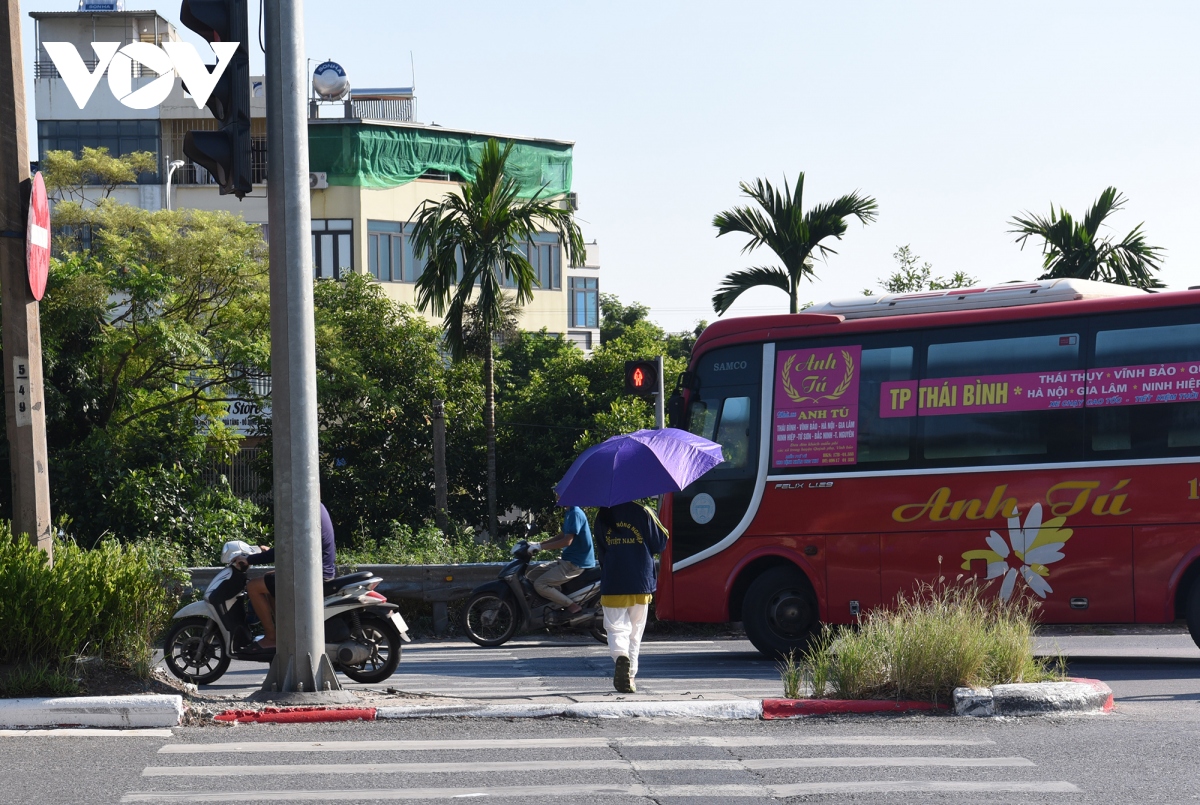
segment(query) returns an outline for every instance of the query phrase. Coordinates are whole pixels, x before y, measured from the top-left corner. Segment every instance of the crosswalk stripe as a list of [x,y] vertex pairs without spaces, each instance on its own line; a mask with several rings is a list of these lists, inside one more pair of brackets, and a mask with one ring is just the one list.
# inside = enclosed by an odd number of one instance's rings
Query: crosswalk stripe
[[985,757],[973,758],[933,756],[927,757],[882,757],[819,757],[764,759],[746,759],[739,762],[744,768],[754,770],[801,768],[867,767],[1032,767],[1037,764],[1024,757]]
[[791,797],[818,794],[899,793],[1030,793],[1039,794],[1080,792],[1079,788],[1071,783],[1063,781],[1019,782],[998,781],[988,782],[931,781],[849,781],[772,785],[766,786],[774,797]]
[[[1034,762],[1022,757],[972,758],[942,757],[833,757],[829,758],[783,758],[736,760],[728,759],[628,760],[620,759],[570,760],[571,770],[676,771],[705,770],[737,771],[801,768],[886,767],[1034,767]],[[438,774],[557,771],[563,768],[562,760],[510,762],[315,764],[188,766],[146,767],[142,777],[251,777],[281,775]]]
[[55,729],[41,729],[19,730],[8,729],[0,730],[0,737],[143,737],[168,738],[173,737],[172,729],[163,728],[134,728],[130,729],[112,728],[59,728]]
[[[548,739],[523,739],[518,743],[521,749],[567,747],[649,746],[664,747],[700,746],[711,747],[836,746],[978,746],[995,745],[990,739],[946,738],[931,738],[907,736],[850,736],[791,735],[785,736],[692,736],[669,738],[650,738],[628,737],[604,738],[568,737]],[[240,742],[205,744],[167,744],[158,750],[160,754],[386,751],[421,751],[440,750],[499,749],[495,741],[488,739],[466,740],[388,740],[320,742]]]
[[741,785],[654,785],[636,784],[620,785],[490,786],[485,788],[361,789],[222,791],[153,792],[130,792],[122,797],[121,803],[152,802],[339,801],[436,799],[566,797],[576,799],[586,796],[669,797],[789,797],[829,793],[1030,793],[1037,794],[1079,792],[1079,787],[1065,781],[1019,782],[893,781],[870,781],[866,782],[825,782],[821,783]]

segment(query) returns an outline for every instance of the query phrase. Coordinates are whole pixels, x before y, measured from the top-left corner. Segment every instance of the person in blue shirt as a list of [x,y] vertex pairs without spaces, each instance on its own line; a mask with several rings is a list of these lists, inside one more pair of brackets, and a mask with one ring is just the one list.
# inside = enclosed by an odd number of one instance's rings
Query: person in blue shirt
[[529,571],[528,577],[533,581],[536,592],[544,598],[573,614],[582,611],[580,607],[557,588],[596,565],[591,531],[585,514],[580,507],[570,507],[565,511],[562,529],[556,537],[543,543],[529,543],[531,551],[563,549],[559,560]]

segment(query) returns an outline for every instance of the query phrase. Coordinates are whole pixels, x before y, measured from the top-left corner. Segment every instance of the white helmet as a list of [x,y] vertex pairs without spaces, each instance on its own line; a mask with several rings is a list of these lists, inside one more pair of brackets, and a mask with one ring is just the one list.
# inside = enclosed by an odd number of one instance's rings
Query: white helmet
[[234,541],[226,542],[223,546],[221,557],[222,564],[227,565],[239,556],[247,556],[260,553],[260,548],[256,546],[252,546],[243,541],[236,540]]

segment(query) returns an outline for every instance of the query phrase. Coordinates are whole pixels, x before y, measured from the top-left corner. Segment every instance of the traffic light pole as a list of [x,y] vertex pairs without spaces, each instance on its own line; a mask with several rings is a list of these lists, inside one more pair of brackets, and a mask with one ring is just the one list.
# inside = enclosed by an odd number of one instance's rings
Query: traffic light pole
[[663,429],[665,426],[665,405],[664,382],[664,359],[662,355],[656,356],[657,380],[657,385],[655,397],[655,415],[656,429]]
[[[0,59],[0,238],[0,285],[5,406],[13,503],[13,532],[27,535],[28,539],[50,555],[52,548],[39,310],[29,286],[26,250],[27,219],[31,186],[26,127],[25,94],[19,0],[7,0],[5,14],[0,26],[3,55]],[[23,390],[27,410],[20,413],[18,397]]]
[[340,685],[325,652],[320,536],[317,409],[306,93],[307,84],[302,0],[265,0],[269,232],[274,500],[275,526],[277,652],[258,698],[309,699],[339,698]]

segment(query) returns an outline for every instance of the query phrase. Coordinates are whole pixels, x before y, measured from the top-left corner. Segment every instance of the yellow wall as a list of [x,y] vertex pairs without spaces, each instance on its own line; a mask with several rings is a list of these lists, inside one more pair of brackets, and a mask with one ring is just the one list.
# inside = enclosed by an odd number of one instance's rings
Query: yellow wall
[[[424,200],[436,200],[457,189],[457,184],[445,181],[419,179],[404,185],[388,189],[369,189],[354,187],[335,187],[312,191],[312,219],[352,218],[354,222],[354,270],[359,273],[367,273],[368,220],[403,222],[410,221]],[[546,329],[550,332],[565,335],[568,329],[567,258],[563,249],[560,255],[563,287],[559,290],[535,290],[533,300],[522,309],[520,325],[525,330]],[[380,285],[391,299],[416,306],[415,287],[412,283],[385,282]],[[427,315],[432,322],[439,320]]]

